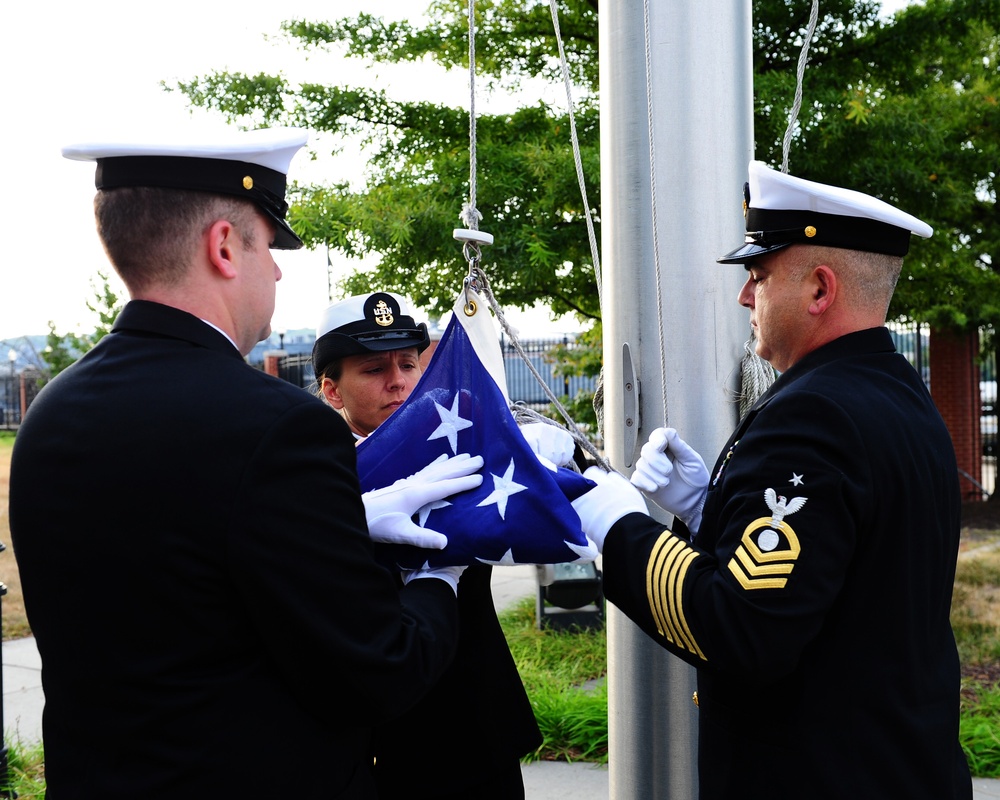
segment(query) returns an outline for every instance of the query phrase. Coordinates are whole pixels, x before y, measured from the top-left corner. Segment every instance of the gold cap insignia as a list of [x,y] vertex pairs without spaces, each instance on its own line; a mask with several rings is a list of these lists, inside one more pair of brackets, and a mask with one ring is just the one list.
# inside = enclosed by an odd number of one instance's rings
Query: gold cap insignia
[[253,180],[251,176],[245,176],[243,179],[243,187],[247,190],[251,190],[254,184]]
[[392,325],[394,321],[391,308],[384,300],[380,300],[373,309],[374,321],[379,325],[384,327]]
[[817,233],[817,229],[813,226],[810,225],[805,228],[804,232],[806,237],[811,238],[815,237]]

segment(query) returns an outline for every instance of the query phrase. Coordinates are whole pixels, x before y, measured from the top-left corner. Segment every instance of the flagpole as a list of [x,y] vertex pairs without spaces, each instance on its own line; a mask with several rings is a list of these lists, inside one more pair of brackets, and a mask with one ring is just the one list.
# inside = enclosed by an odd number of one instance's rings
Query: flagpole
[[[735,303],[744,271],[715,264],[715,258],[742,238],[741,189],[752,152],[751,3],[653,3],[640,0],[620,0],[601,5],[600,48],[605,417],[605,447],[612,466],[630,475],[639,449],[653,429],[668,422],[712,464],[736,422],[735,393],[743,342],[749,333],[747,313]],[[697,709],[694,704],[695,670],[657,646],[609,603],[608,607],[610,796],[614,800],[689,800],[697,795]],[[650,61],[651,123],[647,118],[646,52]],[[657,210],[657,237],[653,235],[653,210]],[[655,151],[655,164],[644,156]]]

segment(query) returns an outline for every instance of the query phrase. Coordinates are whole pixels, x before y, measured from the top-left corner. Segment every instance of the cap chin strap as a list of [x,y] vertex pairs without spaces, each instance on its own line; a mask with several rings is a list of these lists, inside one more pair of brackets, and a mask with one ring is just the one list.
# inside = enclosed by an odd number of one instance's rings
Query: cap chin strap
[[897,256],[905,256],[909,249],[911,234],[909,230],[884,222],[868,218],[808,211],[759,209],[751,207],[748,211],[746,224],[747,230],[746,241],[766,248],[797,243],[874,252]]

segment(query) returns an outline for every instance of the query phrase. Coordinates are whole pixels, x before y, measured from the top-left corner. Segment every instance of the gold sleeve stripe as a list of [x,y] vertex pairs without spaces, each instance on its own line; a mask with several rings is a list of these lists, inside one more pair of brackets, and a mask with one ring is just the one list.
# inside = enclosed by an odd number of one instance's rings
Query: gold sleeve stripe
[[767,589],[779,589],[784,588],[787,582],[787,578],[764,578],[752,577],[743,570],[735,558],[730,560],[728,567],[730,571],[740,584],[744,590]]
[[654,546],[647,564],[646,591],[651,613],[660,635],[673,644],[707,660],[688,625],[683,607],[683,587],[686,574],[691,563],[698,557],[698,553],[668,531],[664,531]]
[[751,558],[744,547],[740,546],[737,550],[735,555],[741,563],[746,573],[755,577],[761,575],[775,575],[790,574],[794,568],[794,564],[790,563],[780,564],[756,564]]

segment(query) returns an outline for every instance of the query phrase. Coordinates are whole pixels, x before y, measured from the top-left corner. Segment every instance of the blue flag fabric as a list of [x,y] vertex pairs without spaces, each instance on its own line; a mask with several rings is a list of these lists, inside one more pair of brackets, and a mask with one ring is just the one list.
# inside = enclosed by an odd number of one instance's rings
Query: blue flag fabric
[[[358,446],[358,471],[363,492],[385,487],[418,471],[436,458],[465,452],[484,457],[482,486],[422,508],[415,517],[418,524],[446,534],[449,543],[443,551],[393,545],[391,558],[403,568],[467,565],[479,561],[494,564],[558,563],[595,559],[597,552],[584,534],[571,502],[596,484],[569,469],[550,470],[540,462],[521,434],[507,404],[506,396],[481,360],[457,312],[451,320],[423,376],[406,402]],[[503,364],[495,337],[491,341],[497,352],[486,357],[495,364]],[[467,324],[491,324],[483,304],[479,307],[480,320]]]

